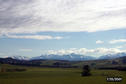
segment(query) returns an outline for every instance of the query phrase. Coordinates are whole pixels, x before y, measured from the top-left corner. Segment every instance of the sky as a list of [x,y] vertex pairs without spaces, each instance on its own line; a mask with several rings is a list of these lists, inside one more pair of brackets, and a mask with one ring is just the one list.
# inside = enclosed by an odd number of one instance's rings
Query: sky
[[30,57],[39,56],[43,54],[72,54],[70,53],[81,54],[91,56],[99,56],[107,54],[114,54],[119,53],[126,52],[126,1],[124,0],[0,0],[0,57],[2,57],[18,55]]

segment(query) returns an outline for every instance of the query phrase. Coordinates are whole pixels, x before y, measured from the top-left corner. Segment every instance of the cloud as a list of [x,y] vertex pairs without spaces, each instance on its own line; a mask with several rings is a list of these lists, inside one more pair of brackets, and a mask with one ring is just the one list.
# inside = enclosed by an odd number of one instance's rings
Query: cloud
[[104,41],[98,40],[97,39],[96,44],[100,44],[104,43]]
[[126,46],[126,44],[118,46],[114,47],[120,49],[122,48],[125,48]]
[[119,49],[124,47],[122,46],[116,46],[115,48]]
[[78,0],[0,0],[0,34],[11,33],[11,34],[16,33],[30,33],[45,32],[49,31],[50,32],[81,32],[79,31],[91,32],[102,31],[115,29],[126,28],[126,1],[124,0]]
[[119,43],[126,42],[126,39],[120,39],[116,40],[112,40],[108,42],[111,44]]
[[117,48],[97,48],[93,49],[81,48],[80,49],[74,48],[70,48],[72,49],[68,49],[64,50],[66,49],[56,50],[50,50],[49,49],[48,54],[56,54],[61,55],[75,53],[76,54],[80,54],[88,56],[97,56],[98,57],[102,55],[110,54],[114,54],[119,53],[126,52],[126,50],[121,50]]
[[19,51],[27,52],[31,52],[33,50],[31,49],[19,49]]
[[33,39],[42,40],[46,40],[49,39],[47,40],[53,39],[57,39],[58,40],[63,38],[64,37],[57,36],[55,37],[47,35],[12,35],[8,34],[4,36],[6,37],[4,38],[10,38],[23,39]]

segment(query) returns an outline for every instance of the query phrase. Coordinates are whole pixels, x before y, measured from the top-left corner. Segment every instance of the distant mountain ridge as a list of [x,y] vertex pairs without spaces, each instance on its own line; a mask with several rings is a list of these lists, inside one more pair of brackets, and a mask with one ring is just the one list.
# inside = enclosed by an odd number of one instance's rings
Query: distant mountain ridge
[[78,61],[81,60],[79,61],[84,60],[93,60],[97,58],[90,56],[86,56],[78,54],[70,53],[72,54],[62,55],[56,55],[52,54],[48,55],[43,55],[36,57],[31,58],[31,60],[37,59],[35,60],[40,59],[48,59],[61,60],[67,60],[74,61],[74,60]]
[[20,60],[29,60],[31,59],[25,56],[9,56],[5,58],[10,58]]
[[5,58],[10,58],[20,60],[38,60],[43,59],[56,60],[63,60],[76,61],[90,60],[94,60],[98,59],[96,60],[108,59],[112,59],[121,57],[126,56],[126,53],[121,53],[113,54],[109,54],[101,56],[98,58],[97,58],[93,56],[87,56],[73,53],[69,54],[63,55],[58,55],[54,54],[44,55],[33,57],[29,58],[31,57],[21,56],[13,56],[7,57]]
[[118,53],[116,54],[110,54],[104,55],[99,57],[99,59],[112,59],[121,57],[126,56],[126,53]]

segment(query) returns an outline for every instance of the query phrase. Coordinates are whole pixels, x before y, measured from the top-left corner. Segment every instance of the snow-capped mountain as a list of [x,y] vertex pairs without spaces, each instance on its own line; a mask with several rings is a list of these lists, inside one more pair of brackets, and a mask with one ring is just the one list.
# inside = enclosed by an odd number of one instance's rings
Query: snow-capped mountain
[[126,56],[126,53],[118,53],[116,54],[109,54],[102,56],[101,56],[97,59],[112,59],[121,57]]
[[36,57],[31,58],[31,60],[43,59],[47,59],[60,60],[75,60],[73,61],[77,60],[75,61],[82,60],[93,60],[97,58],[91,56],[87,56],[71,53],[73,54],[61,55],[57,55],[53,54],[47,55],[43,55]]
[[109,54],[101,56],[98,58],[91,56],[87,56],[78,54],[70,53],[72,54],[62,55],[51,54],[49,55],[43,55],[36,57],[32,57],[31,60],[43,59],[47,59],[60,60],[71,60],[72,62],[72,60],[76,61],[81,60],[79,61],[84,60],[94,60],[99,59],[97,60],[102,59],[112,59],[121,57],[126,56],[126,53],[121,53],[113,54]]
[[97,58],[93,56],[87,56],[73,53],[70,54],[62,55],[53,54],[45,55],[44,55],[33,57],[30,58],[25,56],[15,56],[5,57],[7,58],[11,58],[19,60],[38,60],[43,59],[56,60],[64,60],[77,61],[90,60],[94,60],[98,59],[96,60],[107,59],[112,59],[121,57],[126,56],[126,53],[121,53],[113,54],[109,54],[101,56],[98,58]]
[[31,59],[25,56],[11,56],[9,57],[9,56],[5,58],[10,58],[20,60],[28,60]]

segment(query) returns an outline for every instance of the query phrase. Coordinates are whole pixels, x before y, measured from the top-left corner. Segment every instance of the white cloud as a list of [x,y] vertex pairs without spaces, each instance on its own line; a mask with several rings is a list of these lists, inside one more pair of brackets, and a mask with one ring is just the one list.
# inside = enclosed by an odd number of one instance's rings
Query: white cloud
[[126,52],[126,50],[121,50],[117,48],[102,48],[90,49],[82,48],[78,49],[76,48],[73,48],[69,49],[66,50],[64,49],[58,50],[50,50],[49,49],[48,54],[57,54],[61,55],[66,54],[72,54],[70,53],[80,54],[88,56],[98,56],[96,57],[103,55],[110,54],[114,54],[124,52]]
[[31,49],[19,49],[19,51],[27,52],[31,52],[33,50]]
[[111,44],[119,43],[126,42],[126,39],[120,39],[116,40],[112,40],[108,42]]
[[116,46],[115,48],[119,49],[124,47],[122,46]]
[[100,44],[104,43],[104,41],[98,40],[97,39],[96,44]]
[[0,0],[0,34],[9,33],[32,33],[49,31],[54,32],[77,32],[81,31],[92,32],[108,30],[124,28],[126,28],[126,0],[80,0]]
[[58,39],[56,40],[61,39],[64,37],[56,36],[56,37],[45,35],[7,35],[6,34],[7,38],[11,38],[22,39],[35,39],[40,40],[53,39]]
[[118,49],[122,48],[125,48],[126,46],[126,44],[118,46],[114,47],[116,48],[120,48]]

